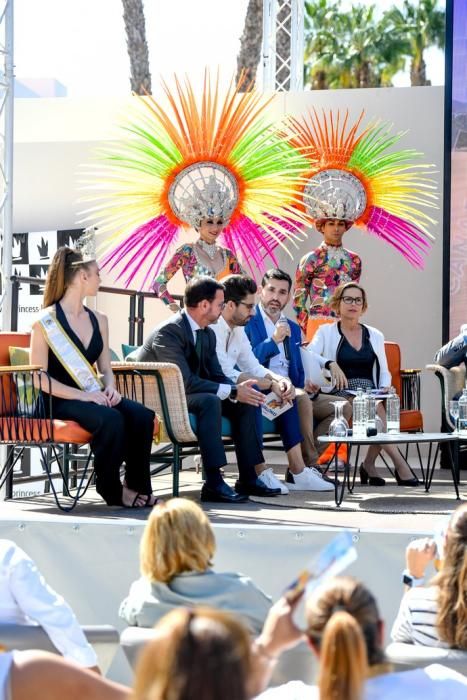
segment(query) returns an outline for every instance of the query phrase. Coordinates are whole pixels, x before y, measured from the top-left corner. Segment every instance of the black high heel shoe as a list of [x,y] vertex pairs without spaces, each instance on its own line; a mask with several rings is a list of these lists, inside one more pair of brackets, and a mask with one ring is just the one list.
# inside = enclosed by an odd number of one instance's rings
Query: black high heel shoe
[[398,486],[415,487],[420,485],[421,484],[420,480],[416,477],[413,477],[409,479],[402,479],[399,475],[397,471],[395,470],[394,474]]
[[385,479],[375,476],[370,476],[364,467],[362,462],[359,468],[360,479],[361,485],[365,485],[369,484],[371,486],[383,486],[386,484]]

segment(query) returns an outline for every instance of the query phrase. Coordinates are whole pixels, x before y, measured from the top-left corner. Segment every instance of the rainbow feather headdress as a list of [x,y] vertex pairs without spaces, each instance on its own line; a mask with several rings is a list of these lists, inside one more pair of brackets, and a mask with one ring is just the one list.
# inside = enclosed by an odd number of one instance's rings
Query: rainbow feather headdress
[[90,193],[85,199],[93,205],[85,213],[85,221],[107,237],[100,249],[105,252],[100,264],[115,272],[127,287],[142,270],[141,288],[147,286],[162,267],[180,230],[190,225],[197,226],[203,217],[220,216],[228,223],[222,234],[221,242],[228,247],[248,265],[253,275],[264,268],[264,260],[268,255],[277,264],[273,251],[278,245],[287,251],[287,244],[300,239],[307,220],[301,205],[302,174],[309,168],[308,160],[265,119],[264,112],[271,100],[256,92],[240,92],[241,86],[232,81],[224,96],[220,95],[219,78],[212,82],[206,73],[202,98],[196,99],[194,89],[187,78],[183,83],[176,77],[174,90],[162,83],[168,103],[167,109],[150,96],[135,98],[135,119],[124,127],[132,138],[101,153],[104,162],[92,169]]
[[389,149],[403,137],[402,133],[391,134],[390,124],[374,123],[359,132],[363,112],[355,123],[349,124],[348,111],[342,119],[340,113],[323,112],[321,118],[314,109],[306,118],[289,118],[290,142],[302,151],[309,160],[306,185],[302,188],[303,203],[307,213],[315,222],[321,219],[345,219],[363,228],[395,247],[414,267],[422,268],[426,254],[430,247],[429,239],[433,239],[426,226],[436,222],[419,207],[436,208],[436,185],[428,175],[433,166],[411,162],[422,155],[413,149],[394,151]]

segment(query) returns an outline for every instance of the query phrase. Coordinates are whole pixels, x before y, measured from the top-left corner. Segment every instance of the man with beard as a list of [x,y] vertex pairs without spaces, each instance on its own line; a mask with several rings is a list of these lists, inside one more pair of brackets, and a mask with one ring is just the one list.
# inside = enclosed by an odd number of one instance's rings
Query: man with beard
[[[256,430],[255,417],[255,408],[263,402],[264,396],[252,387],[252,380],[235,385],[222,371],[216,355],[216,338],[209,325],[216,322],[224,307],[224,286],[210,277],[195,277],[187,283],[184,298],[184,310],[161,324],[152,332],[138,352],[136,359],[142,362],[167,362],[176,364],[181,370],[187,397],[188,411],[196,417],[196,432],[203,461],[206,479],[201,491],[201,501],[208,501],[235,503],[247,500],[248,495],[271,496],[280,493],[279,489],[270,489],[257,479],[255,465],[263,462],[261,443]],[[239,477],[234,490],[223,480],[220,470],[227,462],[222,438],[221,423],[223,414],[231,420],[239,473]]]
[[[302,442],[305,446],[305,455],[311,460],[317,457],[313,436],[313,411],[307,407],[311,403],[306,392],[300,392],[305,402],[303,427],[300,422],[295,386],[304,387],[304,373],[299,351],[295,355],[289,372],[285,372],[278,368],[272,368],[271,358],[279,352],[276,342],[272,341],[276,349],[264,354],[267,359],[263,364],[254,353],[248,338],[250,324],[254,323],[258,314],[255,304],[257,288],[256,283],[251,278],[240,275],[233,275],[223,279],[225,299],[225,307],[217,323],[213,327],[217,340],[216,350],[220,364],[225,375],[235,382],[239,382],[254,379],[257,386],[263,391],[275,393],[280,401],[291,401],[292,407],[275,419],[276,427],[281,436],[288,459],[287,485],[281,482],[274,473],[271,467],[261,464],[255,466],[260,481],[272,488],[280,487],[283,494],[290,490],[333,490],[333,484],[323,478],[317,470],[306,466],[315,462],[305,463],[302,454]],[[258,432],[262,433],[261,414],[257,411],[259,421]],[[266,330],[258,332],[266,338]],[[287,298],[290,290],[286,279],[284,284],[288,287]],[[279,305],[279,317],[283,306]],[[276,283],[271,277],[270,284]],[[281,328],[280,333],[284,332],[285,328]],[[300,333],[297,326],[299,342]],[[284,280],[277,280],[278,284]]]
[[[325,450],[325,445],[315,444],[314,438],[328,433],[329,426],[334,416],[334,410],[331,396],[314,392],[319,388],[305,382],[304,370],[300,350],[302,336],[298,324],[286,318],[283,311],[290,299],[292,284],[291,276],[279,269],[270,269],[263,277],[260,289],[260,298],[253,317],[245,329],[256,357],[261,364],[276,374],[289,379],[295,389],[300,429],[303,439],[301,446],[304,463],[309,466],[317,465],[320,453]],[[286,479],[288,488],[303,489],[301,483],[311,474],[315,475],[316,471],[308,469],[302,474],[295,475],[289,468]],[[343,413],[348,420],[351,415],[351,407],[347,403]],[[317,424],[314,431],[314,419]]]

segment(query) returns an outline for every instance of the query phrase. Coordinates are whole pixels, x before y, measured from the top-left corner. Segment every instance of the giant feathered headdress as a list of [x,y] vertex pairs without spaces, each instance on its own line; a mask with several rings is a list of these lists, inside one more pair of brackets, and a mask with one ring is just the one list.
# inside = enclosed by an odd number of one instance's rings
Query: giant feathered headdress
[[159,272],[180,229],[189,225],[197,226],[203,218],[220,216],[228,224],[220,239],[255,272],[264,268],[263,258],[270,256],[275,264],[274,249],[279,245],[286,249],[286,244],[299,237],[306,220],[300,205],[301,174],[310,166],[303,155],[278,133],[272,122],[265,119],[264,112],[270,101],[257,92],[240,92],[242,85],[232,84],[222,95],[218,79],[212,82],[206,73],[202,95],[198,99],[188,79],[183,82],[176,78],[173,90],[163,83],[167,106],[150,97],[135,97],[135,111],[126,125],[127,139],[101,153],[102,164],[93,167],[88,200],[94,203],[85,213],[87,223],[97,226],[100,234],[106,234],[102,266],[117,272],[116,277],[129,286],[139,270],[143,270],[142,288]]
[[437,199],[435,182],[427,175],[433,166],[413,163],[422,155],[413,149],[391,150],[402,138],[402,133],[391,134],[391,126],[383,123],[373,123],[364,130],[360,129],[363,113],[355,123],[349,124],[348,111],[342,119],[340,112],[323,112],[321,118],[315,109],[305,117],[288,119],[291,143],[301,150],[310,161],[303,191],[303,203],[308,215],[315,221],[328,218],[345,219],[365,229],[393,246],[415,267],[423,267],[423,257],[430,248],[429,239],[433,238],[426,226],[435,221],[419,207],[436,208],[435,200]]

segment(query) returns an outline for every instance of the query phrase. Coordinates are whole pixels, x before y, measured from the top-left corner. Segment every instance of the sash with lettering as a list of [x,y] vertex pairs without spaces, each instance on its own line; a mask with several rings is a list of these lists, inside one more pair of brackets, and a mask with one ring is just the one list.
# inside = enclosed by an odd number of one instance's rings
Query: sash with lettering
[[81,389],[86,392],[99,391],[103,388],[103,384],[97,376],[93,368],[78,348],[72,341],[56,318],[55,313],[47,311],[43,313],[39,319],[39,324],[48,345],[67,372]]

